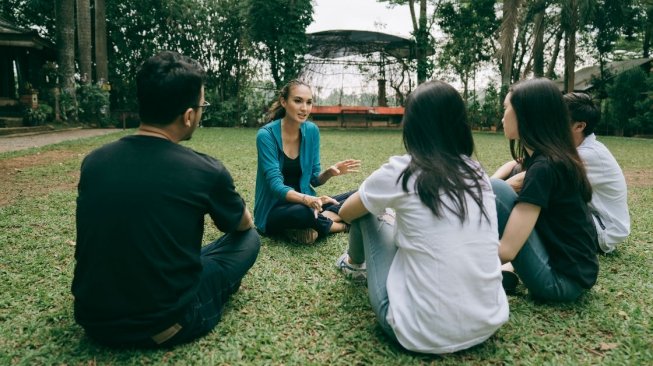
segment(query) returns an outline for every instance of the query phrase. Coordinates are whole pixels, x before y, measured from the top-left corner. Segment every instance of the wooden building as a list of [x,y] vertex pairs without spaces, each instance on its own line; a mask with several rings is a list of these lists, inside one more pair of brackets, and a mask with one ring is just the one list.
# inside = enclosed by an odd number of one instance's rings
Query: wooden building
[[54,61],[56,57],[56,50],[53,44],[38,35],[36,31],[19,27],[4,19],[0,18],[0,126],[9,127],[22,124],[22,104],[33,107],[38,103],[36,93],[33,91],[41,85],[41,69],[46,61]]
[[400,126],[404,111],[404,107],[381,107],[377,106],[373,107],[359,106],[313,106],[310,119],[320,127],[355,128],[386,127],[395,128]]

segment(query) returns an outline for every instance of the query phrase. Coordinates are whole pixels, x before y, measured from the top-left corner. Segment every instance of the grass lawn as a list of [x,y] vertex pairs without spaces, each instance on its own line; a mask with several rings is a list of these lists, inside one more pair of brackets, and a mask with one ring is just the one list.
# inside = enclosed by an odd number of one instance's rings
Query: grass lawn
[[[652,365],[653,359],[653,140],[613,138],[600,138],[613,152],[627,175],[633,233],[615,254],[600,257],[601,268],[597,285],[575,305],[534,304],[521,287],[518,294],[509,298],[511,310],[510,321],[484,344],[454,355],[432,356],[410,353],[389,342],[377,325],[367,299],[366,287],[348,282],[334,269],[334,262],[347,246],[347,235],[339,234],[308,248],[265,238],[257,262],[228,306],[221,322],[212,333],[198,341],[169,350],[151,351],[106,349],[90,342],[73,319],[70,285],[74,266],[76,184],[81,160],[92,149],[124,135],[129,131],[14,153],[0,154],[0,365],[65,364],[69,365],[144,364],[206,365],[239,364],[291,364],[382,365],[435,363],[445,365],[473,364],[580,365],[596,364],[619,365]],[[347,158],[360,158],[363,162],[362,172],[333,179],[318,191],[322,194],[334,194],[354,188],[391,155],[403,153],[400,131],[326,131],[322,132],[322,166]],[[231,171],[237,188],[252,209],[256,168],[255,129],[199,129],[192,140],[183,144],[220,159]],[[490,173],[509,158],[508,145],[502,135],[479,133],[475,135],[478,158]],[[212,240],[220,234],[207,222],[204,241]]]

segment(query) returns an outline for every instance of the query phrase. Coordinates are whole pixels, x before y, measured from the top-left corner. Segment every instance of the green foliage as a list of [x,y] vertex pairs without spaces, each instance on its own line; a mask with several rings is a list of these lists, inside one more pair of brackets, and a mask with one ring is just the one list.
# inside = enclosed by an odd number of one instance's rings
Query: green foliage
[[27,126],[37,126],[44,125],[47,121],[51,120],[53,113],[53,108],[46,104],[42,103],[36,108],[26,108],[23,119],[23,123]]
[[[652,89],[648,89],[652,84],[647,81],[648,75],[640,68],[635,68],[624,72],[616,76],[613,83],[606,88],[608,97],[603,114],[604,121],[601,127],[612,129],[617,136],[631,136],[642,129],[647,131],[653,128],[653,121],[642,119],[638,114],[637,105],[642,106],[641,102]],[[649,125],[641,125],[642,122]]]
[[591,25],[597,32],[594,38],[596,48],[600,58],[607,53],[613,50],[614,44],[621,34],[625,26],[629,26],[628,21],[629,12],[628,10],[633,0],[598,0],[594,16]]
[[144,60],[164,49],[176,51],[198,60],[207,70],[207,89],[214,91],[207,100],[215,107],[214,112],[224,109],[230,111],[224,116],[230,119],[222,121],[218,124],[231,125],[233,119],[240,119],[241,109],[230,108],[229,105],[235,105],[244,98],[241,94],[247,87],[254,73],[254,63],[251,57],[252,51],[243,29],[247,28],[245,15],[246,3],[238,0],[201,1],[197,0],[176,1],[170,0],[130,0],[118,2],[107,2],[107,10],[110,50],[119,50],[119,52],[109,52],[110,76],[112,84],[113,105],[119,110],[136,110],[136,101],[134,76]]
[[483,119],[482,117],[481,104],[478,99],[476,93],[472,93],[470,98],[467,99],[466,108],[467,106],[467,114],[468,122],[473,129],[480,127]]
[[481,126],[486,128],[494,126],[498,127],[500,125],[503,111],[502,104],[503,101],[501,100],[499,91],[493,84],[489,84],[485,90],[485,95],[482,106],[482,113],[483,119],[481,122]]
[[59,75],[58,70],[58,65],[54,62],[50,61],[46,61],[41,68],[40,73],[40,83],[42,88],[53,88],[57,87]]
[[376,0],[379,2],[387,2],[390,6],[401,5],[407,5],[412,8],[410,13],[416,16],[412,19],[413,23],[413,30],[411,33],[415,40],[414,53],[411,57],[415,58],[416,64],[417,82],[420,84],[426,81],[433,73],[435,66],[432,59],[428,55],[428,50],[434,48],[435,44],[435,40],[431,32],[433,24],[435,18],[435,14],[431,15],[428,14],[428,8],[432,7],[437,9],[440,6],[441,0],[417,0],[413,1],[401,0]]
[[438,11],[439,25],[448,38],[442,49],[439,62],[441,68],[453,70],[461,79],[464,85],[464,95],[466,98],[468,87],[468,82],[482,62],[489,61],[493,54],[491,37],[498,28],[499,22],[496,17],[494,8],[495,0],[478,0],[461,3],[449,1],[442,4]]
[[467,107],[469,124],[474,128],[478,127],[482,130],[487,130],[494,126],[496,127],[500,124],[503,111],[498,91],[494,85],[490,83],[486,88],[481,99],[475,92],[468,100]]
[[248,18],[249,24],[249,32],[251,39],[255,44],[259,58],[267,60],[270,65],[271,75],[278,90],[289,81],[298,77],[304,65],[304,55],[308,47],[307,43],[306,30],[313,20],[313,8],[310,0],[249,0]]
[[644,97],[640,100],[635,103],[635,113],[636,115],[633,119],[633,124],[641,127],[641,128],[645,134],[653,133],[653,74],[650,74],[646,80],[646,91]]
[[104,127],[109,124],[108,112],[109,110],[109,92],[102,89],[100,85],[96,84],[81,84],[77,90],[78,112],[78,116],[81,122],[85,123],[94,124]]
[[24,28],[31,29],[38,24],[37,30],[40,35],[54,42],[55,15],[54,12],[54,5],[55,1],[51,0],[0,0],[0,17],[8,20]]
[[60,94],[59,100],[60,110],[61,117],[63,121],[77,121],[77,99],[65,90],[62,90]]

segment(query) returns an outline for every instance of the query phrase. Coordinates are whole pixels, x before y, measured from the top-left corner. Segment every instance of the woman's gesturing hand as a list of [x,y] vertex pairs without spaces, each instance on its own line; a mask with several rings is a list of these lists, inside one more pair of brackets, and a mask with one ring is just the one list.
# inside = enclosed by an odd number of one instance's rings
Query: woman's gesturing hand
[[318,214],[322,211],[322,206],[326,204],[337,204],[338,202],[334,199],[328,196],[324,196],[316,197],[308,195],[304,195],[302,198],[302,204],[312,209],[316,218],[317,218]]
[[340,161],[333,165],[328,169],[332,176],[337,176],[346,174],[354,172],[358,172],[361,165],[361,160],[347,159],[348,160]]

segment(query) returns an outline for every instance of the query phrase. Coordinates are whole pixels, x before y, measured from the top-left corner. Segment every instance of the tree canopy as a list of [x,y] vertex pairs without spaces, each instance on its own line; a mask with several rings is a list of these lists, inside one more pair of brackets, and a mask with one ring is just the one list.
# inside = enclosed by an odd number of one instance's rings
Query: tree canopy
[[[274,91],[291,79],[302,76],[307,45],[306,29],[313,19],[313,2],[309,0],[131,0],[117,1],[95,0],[0,0],[0,16],[21,26],[38,30],[41,35],[57,43],[59,50],[59,80],[63,91],[62,106],[74,99],[75,85],[88,73],[93,85],[101,79],[111,81],[111,108],[117,111],[135,111],[134,76],[138,67],[146,58],[163,49],[178,51],[196,59],[206,67],[208,73],[207,96],[215,107],[207,115],[207,125],[224,125],[255,124],[265,107],[274,97]],[[410,77],[421,83],[435,75],[460,84],[466,97],[478,98],[476,78],[491,69],[501,76],[499,83],[490,89],[494,98],[500,100],[508,85],[522,78],[544,76],[564,81],[564,90],[574,89],[575,69],[594,60],[601,70],[592,92],[598,97],[611,99],[613,107],[619,106],[618,81],[607,66],[613,61],[649,56],[653,29],[653,0],[376,0],[394,9],[398,16],[410,17],[415,45],[410,58],[397,63],[396,70],[386,70],[390,88],[394,89],[400,104],[411,89]],[[637,121],[637,129],[615,126],[613,130],[628,134],[653,128],[653,123],[640,118],[646,111],[636,112],[631,121]],[[628,103],[647,106],[646,97],[651,95],[644,82],[642,91]],[[482,100],[478,100],[477,110],[494,110]],[[95,68],[89,73],[89,56]]]

